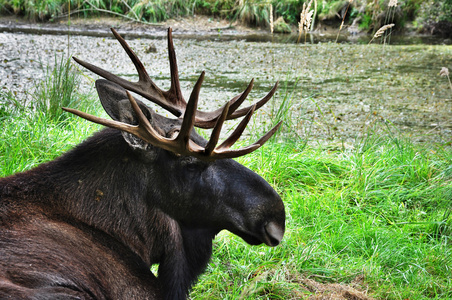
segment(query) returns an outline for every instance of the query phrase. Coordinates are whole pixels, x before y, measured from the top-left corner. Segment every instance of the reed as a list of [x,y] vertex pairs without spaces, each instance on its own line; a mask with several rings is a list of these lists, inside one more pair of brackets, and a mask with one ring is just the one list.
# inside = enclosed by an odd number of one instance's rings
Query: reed
[[378,29],[371,39],[368,44],[371,44],[373,40],[378,38],[382,36],[387,30],[395,26],[395,24],[387,24]]
[[297,43],[299,43],[301,36],[304,31],[305,35],[305,43],[306,41],[306,36],[308,31],[311,27],[311,23],[313,19],[314,10],[311,10],[312,0],[310,0],[306,6],[306,1],[303,5],[303,9],[301,13],[300,14],[300,21],[298,24],[298,36]]
[[444,67],[441,68],[443,69],[441,69],[439,74],[440,76],[444,76],[447,77],[451,91],[452,93],[452,84],[449,76],[449,72],[448,68]]
[[337,42],[341,31],[344,25],[345,19],[346,17],[351,4],[353,1],[354,0],[349,0],[344,14],[343,13],[342,19],[339,30],[338,31],[336,38],[336,41],[334,42]]

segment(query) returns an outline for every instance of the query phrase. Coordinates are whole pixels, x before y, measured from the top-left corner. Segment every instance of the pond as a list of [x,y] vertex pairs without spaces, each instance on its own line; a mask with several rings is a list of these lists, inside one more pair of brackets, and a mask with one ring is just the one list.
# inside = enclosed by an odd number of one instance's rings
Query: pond
[[[197,39],[176,37],[174,41],[184,97],[188,98],[193,85],[202,71],[207,71],[200,98],[200,109],[209,110],[220,107],[228,100],[245,89],[251,79],[255,79],[254,89],[248,97],[250,101],[262,98],[279,79],[279,88],[273,103],[258,112],[258,121],[270,123],[272,115],[283,101],[288,108],[288,122],[301,138],[307,138],[311,142],[335,141],[348,143],[367,134],[373,123],[388,124],[391,130],[406,133],[416,142],[450,142],[452,137],[452,92],[447,77],[438,76],[442,67],[448,67],[452,72],[452,45],[425,45],[361,44],[322,42],[304,44],[286,43],[271,41],[249,41],[238,37],[234,39],[209,38]],[[136,72],[133,65],[117,41],[109,37],[51,35],[39,34],[9,33],[0,33],[0,82],[2,90],[11,90],[20,98],[36,81],[43,78],[45,66],[54,64],[55,57],[70,55],[92,63],[130,80],[136,80]],[[165,89],[169,88],[169,69],[166,37],[159,35],[153,38],[126,39],[145,65],[149,74],[159,86]],[[93,74],[79,67],[85,75],[82,88],[92,89]],[[156,52],[147,51],[151,45],[156,48]]]

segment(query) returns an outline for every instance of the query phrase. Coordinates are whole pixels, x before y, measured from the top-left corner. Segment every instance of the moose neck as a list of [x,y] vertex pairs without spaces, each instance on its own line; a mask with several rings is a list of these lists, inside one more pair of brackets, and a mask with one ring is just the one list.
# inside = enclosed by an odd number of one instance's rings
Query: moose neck
[[75,224],[79,223],[86,224],[109,234],[128,247],[137,254],[149,265],[159,260],[165,250],[161,246],[162,241],[168,243],[167,236],[178,236],[180,247],[184,243],[177,232],[181,232],[181,225],[153,205],[163,197],[158,191],[150,195],[149,191],[159,190],[149,185],[158,185],[158,176],[152,173],[155,171],[144,163],[123,139],[119,130],[105,129],[54,161],[39,167],[24,174],[22,180],[33,183],[35,187],[33,193],[42,194],[34,198],[45,211],[54,213],[62,217],[72,219]]

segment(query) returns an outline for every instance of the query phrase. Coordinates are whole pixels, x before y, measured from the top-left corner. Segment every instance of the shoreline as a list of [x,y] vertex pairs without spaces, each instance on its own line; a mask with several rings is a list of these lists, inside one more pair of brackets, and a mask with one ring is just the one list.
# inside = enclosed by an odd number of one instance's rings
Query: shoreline
[[209,18],[205,16],[188,17],[176,20],[172,19],[156,24],[149,24],[126,21],[119,18],[106,17],[78,18],[71,19],[69,26],[67,21],[49,22],[33,22],[13,16],[0,16],[0,32],[11,32],[15,33],[20,32],[30,34],[43,34],[64,35],[68,34],[77,35],[103,37],[111,37],[110,27],[123,31],[128,38],[162,38],[166,36],[167,28],[172,27],[174,36],[193,36],[197,35],[206,37],[213,36],[218,36],[220,31],[222,35],[231,36],[244,36],[260,34],[267,34],[266,30],[245,27],[235,23],[230,24],[227,20]]
[[[200,15],[176,19],[170,19],[164,22],[156,24],[144,24],[112,17],[71,18],[69,26],[67,20],[43,23],[30,21],[14,16],[0,16],[0,32],[35,34],[66,35],[102,37],[111,37],[110,28],[114,28],[129,39],[145,38],[154,39],[162,39],[166,37],[168,27],[172,27],[174,38],[185,39],[207,40],[211,39],[224,41],[237,40],[243,40],[254,42],[297,43],[297,33],[287,34],[271,34],[269,29],[253,28],[241,25],[237,22],[232,23],[227,20]],[[408,30],[403,33],[391,35],[391,44],[439,44],[452,45],[452,39],[442,38],[427,34],[419,34]],[[316,30],[308,34],[310,43],[335,41],[338,33],[338,28],[319,24]],[[368,43],[372,36],[365,33],[351,34],[346,29],[342,29],[337,42],[363,43]]]

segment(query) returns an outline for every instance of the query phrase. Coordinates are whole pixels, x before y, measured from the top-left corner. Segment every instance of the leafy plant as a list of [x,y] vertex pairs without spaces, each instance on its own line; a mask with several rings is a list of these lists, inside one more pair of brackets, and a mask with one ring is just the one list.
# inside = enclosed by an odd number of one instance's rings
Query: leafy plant
[[254,26],[267,26],[269,21],[269,5],[263,1],[243,0],[238,0],[238,8],[236,9],[235,18],[246,24]]

